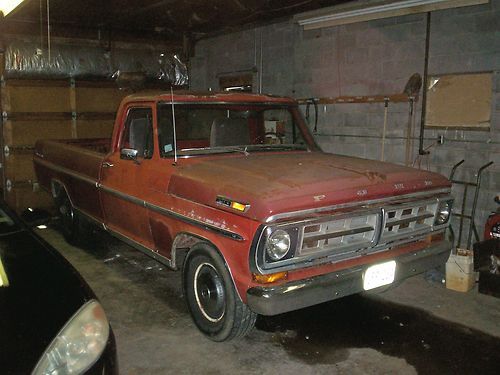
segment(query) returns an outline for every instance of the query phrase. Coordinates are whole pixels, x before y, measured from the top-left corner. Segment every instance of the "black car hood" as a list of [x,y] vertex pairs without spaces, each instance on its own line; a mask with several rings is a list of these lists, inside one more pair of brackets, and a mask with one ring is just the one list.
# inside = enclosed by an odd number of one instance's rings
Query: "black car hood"
[[72,315],[87,301],[95,297],[91,290],[71,265],[47,243],[25,228],[20,227],[10,233],[0,233],[0,257],[9,281],[9,286],[0,288],[0,373],[7,374],[31,373],[44,351]]

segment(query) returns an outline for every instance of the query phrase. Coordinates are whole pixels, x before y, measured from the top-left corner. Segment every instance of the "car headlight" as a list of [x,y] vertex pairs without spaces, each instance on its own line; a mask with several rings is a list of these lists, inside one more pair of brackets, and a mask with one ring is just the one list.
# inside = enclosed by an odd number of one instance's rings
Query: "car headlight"
[[436,216],[434,225],[442,225],[448,222],[449,219],[451,214],[452,201],[450,200],[446,200],[448,201],[441,201],[439,202]]
[[290,248],[291,241],[290,236],[285,230],[277,229],[269,236],[266,242],[266,250],[267,254],[272,261],[277,261],[283,258],[288,252]]
[[98,360],[105,348],[109,335],[109,324],[103,309],[101,305],[95,300],[91,300],[84,305],[74,314],[54,339],[40,359],[32,375],[50,374],[52,375],[61,374],[79,374],[84,372]]

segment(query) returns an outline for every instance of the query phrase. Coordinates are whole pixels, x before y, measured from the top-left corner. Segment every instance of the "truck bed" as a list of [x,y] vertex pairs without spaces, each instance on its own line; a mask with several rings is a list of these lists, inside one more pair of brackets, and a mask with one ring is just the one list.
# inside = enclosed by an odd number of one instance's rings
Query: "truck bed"
[[41,140],[36,143],[34,160],[38,178],[42,187],[50,190],[50,182],[53,178],[65,182],[68,178],[68,173],[80,176],[88,180],[98,181],[102,162],[110,147],[110,139],[68,139],[64,140]]
[[74,139],[54,140],[54,142],[60,143],[80,148],[84,148],[88,150],[96,152],[104,155],[108,153],[110,149],[110,144],[111,140],[108,138],[96,138],[94,139]]

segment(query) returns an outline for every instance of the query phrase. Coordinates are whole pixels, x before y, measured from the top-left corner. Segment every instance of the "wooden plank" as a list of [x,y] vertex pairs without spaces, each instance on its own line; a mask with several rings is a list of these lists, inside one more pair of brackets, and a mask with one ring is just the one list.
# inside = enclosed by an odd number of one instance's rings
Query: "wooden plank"
[[38,139],[64,139],[71,138],[71,120],[45,121],[17,121],[7,120],[4,124],[3,134],[4,138],[4,145],[17,147],[28,146],[33,146]]
[[106,79],[108,80],[90,80],[92,81],[84,80],[75,80],[75,86],[78,88],[103,88],[118,89],[118,87],[115,81],[114,80],[110,80]]
[[111,138],[112,133],[114,124],[114,120],[83,120],[77,119],[76,124],[77,134],[78,138]]
[[426,126],[467,129],[465,128],[482,129],[489,129],[491,121],[491,106],[493,86],[493,75],[490,71],[486,73],[453,74],[429,77],[429,88],[427,92],[427,103]]
[[[411,98],[405,94],[393,94],[389,95],[380,95],[358,96],[348,96],[330,97],[308,98],[301,98],[296,100],[301,104],[306,104],[313,99],[318,104],[340,104],[363,103],[383,103],[386,101],[394,103],[409,102]],[[414,101],[418,101],[418,97],[413,97]]]
[[78,112],[116,112],[122,99],[131,92],[120,90],[117,88],[89,87],[83,87],[77,86],[75,93],[75,110]]
[[[5,69],[5,43],[4,41],[0,39],[0,77],[4,77],[3,76]],[[1,108],[1,102],[0,104],[0,110]]]
[[69,85],[65,87],[53,86],[55,87],[45,86],[11,86],[7,85],[6,88],[9,92],[10,98],[10,112],[33,112],[37,113],[42,112],[71,112]]
[[10,94],[7,88],[6,87],[5,83],[1,83],[0,86],[0,107],[2,112],[0,114],[1,115],[5,112],[9,112],[11,108],[10,101]]
[[6,80],[6,85],[10,87],[43,87],[41,88],[50,87],[69,87],[69,80],[65,80],[57,79],[59,80],[49,79],[39,79],[35,80],[31,79],[16,79],[10,78]]
[[76,116],[76,94],[75,81],[71,79],[70,84],[70,105],[72,113],[72,123],[71,128],[72,138],[77,138]]
[[76,117],[80,120],[109,120],[113,121],[116,117],[116,113],[115,111],[113,112],[78,112]]
[[48,121],[69,120],[73,117],[71,112],[7,112],[7,119],[15,121]]
[[4,166],[5,170],[4,173],[5,179],[13,182],[28,181],[32,181],[36,179],[33,166],[33,150],[29,149],[25,150],[10,150],[8,155],[4,157]]
[[[7,119],[15,121],[48,121],[67,120],[71,120],[74,114],[70,112],[11,112],[7,112]],[[116,116],[116,111],[111,112],[81,112],[75,113],[75,117],[79,119],[92,120],[114,120]]]

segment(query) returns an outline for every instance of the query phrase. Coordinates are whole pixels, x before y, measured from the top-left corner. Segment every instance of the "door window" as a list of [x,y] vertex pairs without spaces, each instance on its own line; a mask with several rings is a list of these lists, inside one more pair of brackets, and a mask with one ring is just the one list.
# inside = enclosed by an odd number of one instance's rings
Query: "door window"
[[119,149],[132,149],[137,150],[137,156],[148,159],[152,158],[154,149],[153,135],[152,112],[151,108],[131,108],[128,112],[120,143]]

